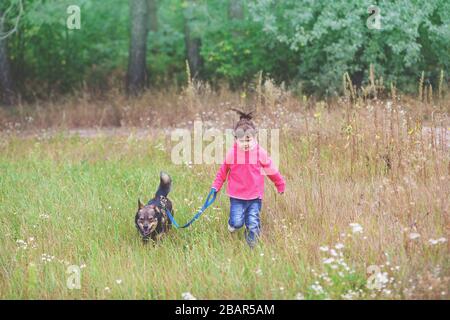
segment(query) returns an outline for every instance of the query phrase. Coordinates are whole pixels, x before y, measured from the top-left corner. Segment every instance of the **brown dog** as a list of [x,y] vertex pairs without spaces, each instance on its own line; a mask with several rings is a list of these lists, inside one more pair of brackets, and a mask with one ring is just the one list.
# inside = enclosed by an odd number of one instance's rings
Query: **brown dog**
[[173,216],[172,206],[172,202],[166,197],[170,191],[172,179],[167,173],[161,171],[160,176],[160,183],[157,191],[153,199],[152,199],[144,206],[139,199],[138,202],[138,210],[135,217],[135,224],[144,241],[146,241],[150,238],[155,241],[158,239],[171,228],[171,222],[167,214],[167,210],[170,210]]

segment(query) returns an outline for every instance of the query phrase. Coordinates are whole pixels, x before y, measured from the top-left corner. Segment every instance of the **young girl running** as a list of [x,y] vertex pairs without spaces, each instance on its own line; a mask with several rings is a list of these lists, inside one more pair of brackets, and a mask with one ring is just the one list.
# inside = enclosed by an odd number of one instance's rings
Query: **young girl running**
[[227,152],[224,163],[221,166],[212,185],[215,192],[219,192],[224,182],[228,180],[226,189],[227,194],[230,198],[230,214],[228,222],[228,231],[233,232],[240,228],[245,224],[245,237],[249,246],[253,248],[257,241],[260,234],[261,225],[260,222],[260,214],[264,189],[264,175],[267,175],[274,184],[277,189],[278,193],[282,194],[285,190],[285,182],[283,178],[264,149],[257,143],[256,136],[256,128],[252,120],[252,112],[247,113],[234,109],[240,115],[240,119],[234,129],[235,142],[232,148]]

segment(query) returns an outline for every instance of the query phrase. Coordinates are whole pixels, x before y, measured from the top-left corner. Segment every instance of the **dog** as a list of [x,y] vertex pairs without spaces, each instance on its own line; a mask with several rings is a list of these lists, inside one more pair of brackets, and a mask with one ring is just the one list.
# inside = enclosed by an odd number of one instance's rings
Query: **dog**
[[138,198],[138,209],[135,218],[135,225],[144,242],[147,242],[150,238],[154,241],[159,240],[163,234],[167,233],[170,230],[172,223],[167,214],[167,210],[170,210],[173,216],[172,203],[167,197],[171,189],[172,179],[166,172],[160,171],[160,183],[154,197],[145,206]]

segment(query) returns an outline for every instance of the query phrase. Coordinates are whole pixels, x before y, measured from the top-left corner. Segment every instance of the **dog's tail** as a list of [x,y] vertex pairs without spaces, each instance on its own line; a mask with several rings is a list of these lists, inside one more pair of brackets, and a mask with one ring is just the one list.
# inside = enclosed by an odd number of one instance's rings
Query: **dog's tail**
[[163,171],[161,171],[160,174],[160,183],[155,195],[156,198],[159,198],[160,196],[167,197],[168,193],[169,194],[171,187],[172,180],[169,174]]

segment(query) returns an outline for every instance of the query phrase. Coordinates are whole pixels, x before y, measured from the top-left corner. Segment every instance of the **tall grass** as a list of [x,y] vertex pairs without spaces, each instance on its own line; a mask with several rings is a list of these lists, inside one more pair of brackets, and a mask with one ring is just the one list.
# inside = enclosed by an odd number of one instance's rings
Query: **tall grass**
[[[157,186],[159,170],[166,170],[173,176],[174,184],[170,197],[174,203],[176,219],[180,222],[187,221],[202,203],[210,187],[218,165],[174,165],[169,157],[173,143],[164,132],[173,127],[190,127],[196,118],[203,120],[207,127],[230,127],[234,119],[231,113],[224,111],[228,106],[243,103],[241,95],[224,90],[214,93],[203,84],[190,80],[189,101],[186,92],[149,92],[139,99],[131,101],[117,95],[100,103],[86,97],[65,101],[66,105],[45,106],[50,113],[33,113],[39,106],[10,115],[0,136],[0,298],[108,298],[179,299],[185,291],[198,298],[349,299],[449,298],[449,218],[450,177],[448,101],[438,99],[444,92],[438,93],[437,106],[423,92],[418,100],[404,97],[391,85],[389,95],[383,92],[382,80],[377,81],[372,74],[372,89],[357,90],[346,75],[344,87],[349,94],[330,102],[304,97],[299,98],[273,83],[257,83],[255,96],[250,92],[243,102],[250,104],[254,98],[259,105],[257,122],[260,128],[281,128],[280,169],[287,181],[287,192],[278,196],[268,180],[262,213],[262,239],[254,251],[247,247],[242,232],[229,234],[226,227],[230,203],[223,191],[211,209],[187,230],[174,230],[157,245],[142,245],[133,222],[138,197],[150,198]],[[61,127],[59,121],[65,120],[63,128],[111,124],[111,118],[123,125],[147,128],[146,135],[138,137],[131,131],[126,134],[84,138],[60,133],[50,135],[40,132],[25,135],[19,128]],[[69,290],[66,285],[69,265],[81,266],[81,289]],[[378,286],[369,288],[375,274]],[[193,107],[185,107],[187,100]]]

